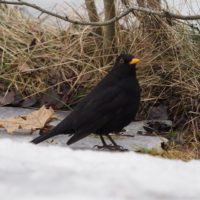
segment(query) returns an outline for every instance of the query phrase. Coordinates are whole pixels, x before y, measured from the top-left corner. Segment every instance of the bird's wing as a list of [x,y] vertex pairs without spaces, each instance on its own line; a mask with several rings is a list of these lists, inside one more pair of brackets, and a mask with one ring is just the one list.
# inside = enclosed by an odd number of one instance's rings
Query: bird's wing
[[72,115],[71,114],[71,119],[76,120],[75,123],[75,128],[76,132],[68,142],[68,144],[71,144],[87,136],[91,133],[94,133],[100,129],[105,125],[117,115],[122,114],[119,112],[122,112],[125,106],[128,107],[129,101],[130,101],[126,92],[118,87],[109,87],[104,90],[100,90],[99,93],[96,93],[85,101],[81,102],[81,104],[83,103],[76,111],[75,109]]

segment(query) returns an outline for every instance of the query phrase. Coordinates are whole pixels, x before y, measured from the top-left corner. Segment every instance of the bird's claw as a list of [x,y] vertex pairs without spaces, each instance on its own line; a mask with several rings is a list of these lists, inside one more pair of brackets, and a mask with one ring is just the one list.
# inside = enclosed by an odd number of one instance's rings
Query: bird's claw
[[94,148],[96,148],[100,150],[104,150],[117,151],[128,151],[128,149],[126,149],[123,147],[119,145],[116,146],[112,145],[108,145],[104,146],[106,145],[101,146],[99,145],[95,145]]

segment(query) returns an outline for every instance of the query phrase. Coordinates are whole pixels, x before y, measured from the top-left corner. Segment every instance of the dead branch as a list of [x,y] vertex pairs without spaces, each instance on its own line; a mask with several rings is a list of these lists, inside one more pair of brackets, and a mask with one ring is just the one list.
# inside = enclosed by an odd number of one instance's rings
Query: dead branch
[[139,7],[131,6],[133,7],[128,8],[123,12],[117,16],[116,16],[109,20],[102,22],[94,22],[82,21],[74,20],[70,18],[67,16],[63,16],[47,10],[38,6],[35,4],[34,4],[19,0],[18,2],[8,1],[2,1],[0,0],[0,4],[5,4],[16,5],[27,6],[42,12],[48,15],[53,16],[59,19],[61,19],[70,23],[82,25],[101,26],[105,26],[115,22],[119,20],[130,13],[134,11],[143,12],[152,15],[156,15],[161,17],[164,18],[178,19],[185,20],[196,20],[200,19],[200,15],[180,15],[169,12],[164,10],[160,12],[152,10],[147,8]]

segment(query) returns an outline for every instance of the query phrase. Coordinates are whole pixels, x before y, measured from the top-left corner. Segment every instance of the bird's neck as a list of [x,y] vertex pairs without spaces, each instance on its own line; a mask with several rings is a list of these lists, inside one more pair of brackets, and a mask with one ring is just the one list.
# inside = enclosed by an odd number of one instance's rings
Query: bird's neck
[[128,70],[113,70],[112,73],[114,76],[120,79],[131,77],[133,78],[134,76],[136,79],[136,70],[132,69]]

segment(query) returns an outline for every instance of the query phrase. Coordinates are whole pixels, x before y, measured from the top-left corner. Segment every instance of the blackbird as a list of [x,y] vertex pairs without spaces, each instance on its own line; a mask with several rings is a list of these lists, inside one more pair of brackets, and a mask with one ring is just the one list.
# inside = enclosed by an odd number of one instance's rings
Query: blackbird
[[[136,77],[136,64],[140,60],[129,54],[120,54],[117,58],[113,67],[109,73],[99,82],[87,96],[83,98],[80,102],[69,115],[48,133],[43,135],[39,136],[31,141],[32,143],[37,144],[47,139],[60,134],[67,134],[72,136],[67,143],[69,145],[74,143],[84,138],[93,133],[99,135],[102,142],[104,146],[96,146],[100,148],[115,149],[122,149],[122,147],[118,146],[108,133],[118,133],[127,125],[133,120],[138,110],[140,101],[140,89],[138,81]],[[111,141],[112,145],[108,145],[105,141],[103,136],[105,136]]]

